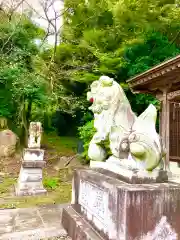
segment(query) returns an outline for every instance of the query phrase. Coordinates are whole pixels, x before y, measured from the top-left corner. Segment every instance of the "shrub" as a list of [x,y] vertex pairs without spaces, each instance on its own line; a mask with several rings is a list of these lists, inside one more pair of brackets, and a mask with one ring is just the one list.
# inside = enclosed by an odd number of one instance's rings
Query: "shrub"
[[[83,141],[83,146],[84,150],[82,154],[79,159],[83,165],[89,163],[90,160],[88,156],[88,152],[89,144],[92,138],[96,131],[96,129],[94,127],[94,120],[88,122],[83,126],[78,128],[79,132],[80,139]],[[106,148],[107,155],[107,159],[108,157],[108,156],[112,155],[110,148],[109,138],[108,140],[103,141],[98,145],[102,146],[105,150]]]
[[51,190],[55,190],[59,185],[59,182],[57,178],[45,178],[43,182],[44,183],[44,187]]
[[89,144],[92,138],[96,131],[94,127],[94,120],[88,122],[83,126],[78,128],[80,138],[83,142],[84,151],[83,152],[81,158],[80,156],[80,160],[83,164],[87,164],[89,162],[88,151]]

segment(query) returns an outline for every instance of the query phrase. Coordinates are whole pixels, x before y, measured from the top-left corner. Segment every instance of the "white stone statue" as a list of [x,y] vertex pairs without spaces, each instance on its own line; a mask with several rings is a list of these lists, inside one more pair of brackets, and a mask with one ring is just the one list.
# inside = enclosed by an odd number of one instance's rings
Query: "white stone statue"
[[163,158],[165,157],[166,151],[158,134],[156,131],[156,127],[157,111],[154,105],[150,104],[148,108],[138,117],[133,125],[131,132],[128,138],[129,147],[129,151],[131,156],[136,162],[140,162],[147,171],[150,171],[156,168],[161,162],[163,165]]
[[30,123],[29,132],[28,147],[29,148],[40,148],[41,146],[41,142],[42,128],[42,124],[39,122],[32,122]]
[[89,157],[93,160],[102,161],[106,159],[106,155],[105,151],[101,148],[100,144],[105,140],[109,140],[110,144],[110,148],[113,156],[118,157],[128,157],[128,152],[126,151],[123,152],[119,150],[120,143],[128,134],[130,129],[135,121],[136,115],[132,112],[131,107],[127,98],[123,90],[119,84],[109,77],[103,76],[99,80],[92,83],[91,88],[91,92],[88,92],[87,97],[93,103],[90,108],[94,114],[94,126],[97,131],[93,137],[90,143],[89,150]]
[[113,79],[103,75],[99,80],[92,83],[91,87],[91,91],[87,93],[87,99],[93,104],[90,108],[94,114],[94,126],[96,131],[90,143],[88,153],[91,160],[98,161],[105,161],[107,158],[107,153],[104,147],[104,141],[109,141],[109,145],[112,155],[106,160],[110,162],[112,161],[117,163],[121,161],[125,164],[130,165],[134,168],[141,168],[148,170],[152,170],[158,166],[165,154],[165,151],[161,143],[160,138],[156,131],[155,126],[157,114],[156,108],[152,105],[147,108],[145,112],[138,117],[132,112],[130,104],[121,86],[115,81]]

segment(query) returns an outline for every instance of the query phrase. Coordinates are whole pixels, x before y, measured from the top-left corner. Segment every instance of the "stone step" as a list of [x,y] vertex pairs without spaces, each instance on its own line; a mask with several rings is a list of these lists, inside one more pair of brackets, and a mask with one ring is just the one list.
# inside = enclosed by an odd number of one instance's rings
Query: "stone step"
[[92,227],[80,214],[76,212],[72,206],[67,206],[69,207],[64,208],[62,214],[62,224],[65,229],[70,237],[72,238],[72,240],[80,239],[87,240],[104,240]]
[[63,227],[59,224],[59,228],[55,227],[46,228],[42,228],[20,232],[7,233],[0,236],[0,240],[34,240],[51,239],[63,239],[61,240],[67,239],[67,233]]
[[61,217],[63,208],[68,206],[68,204],[62,204],[60,205],[45,205],[40,207],[16,209],[8,209],[0,210],[0,240],[39,240],[43,239],[45,240],[50,239],[54,240],[57,239],[61,239],[63,240],[68,239],[66,230],[62,227],[61,222]]

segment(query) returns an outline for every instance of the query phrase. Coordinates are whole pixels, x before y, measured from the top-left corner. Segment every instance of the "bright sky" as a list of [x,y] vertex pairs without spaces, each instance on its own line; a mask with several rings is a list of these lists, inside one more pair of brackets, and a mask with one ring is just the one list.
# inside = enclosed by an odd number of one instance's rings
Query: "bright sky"
[[[42,0],[26,0],[27,3],[29,3],[24,6],[32,10],[32,19],[43,28],[48,29],[48,24],[47,17],[46,17],[41,4],[44,1]],[[62,25],[62,17],[60,16],[61,14],[63,10],[63,7],[64,5],[62,0],[44,0],[47,1],[49,3],[48,5],[52,2],[54,3],[48,8],[47,15],[50,20],[51,18],[53,25],[54,23],[55,25],[55,20],[52,20],[52,19],[57,19],[56,24],[58,31]],[[54,33],[53,35],[54,30],[52,26],[51,25],[50,29],[52,33],[48,38],[48,42],[53,44],[54,42]],[[59,17],[55,18],[57,17],[55,16],[59,16]]]
[[[25,12],[23,11],[31,12],[31,17],[34,22],[38,24],[43,28],[47,30],[48,28],[48,24],[47,17],[51,20],[54,25],[56,21],[51,19],[55,19],[55,16],[59,16],[57,19],[56,23],[57,29],[60,29],[61,25],[62,27],[63,20],[61,16],[60,16],[63,11],[64,1],[62,0],[15,0],[0,0],[0,4],[2,3],[8,6],[8,5],[12,7],[13,5],[13,8],[17,6],[17,4],[20,4],[18,11]],[[48,41],[50,44],[54,44],[54,38],[55,40],[53,32],[54,30],[52,26],[51,25],[50,29],[52,33],[51,36],[48,37]],[[48,6],[50,5],[52,6],[48,7],[47,16],[45,14],[42,5],[46,2],[47,2]]]

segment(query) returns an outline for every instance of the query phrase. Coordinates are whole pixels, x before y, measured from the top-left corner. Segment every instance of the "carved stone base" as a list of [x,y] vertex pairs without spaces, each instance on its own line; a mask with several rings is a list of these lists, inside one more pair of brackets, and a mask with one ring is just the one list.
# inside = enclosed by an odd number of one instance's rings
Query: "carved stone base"
[[21,189],[18,184],[16,185],[15,186],[15,192],[16,196],[28,196],[43,195],[47,194],[47,190],[42,187],[44,186],[38,186],[33,183],[28,183],[28,184],[23,187],[25,188],[21,187]]
[[47,191],[44,189],[42,181],[42,169],[45,165],[45,161],[43,161],[44,157],[44,150],[38,149],[25,149],[23,155],[22,164],[17,184],[15,187],[15,191],[17,196],[33,195],[46,194]]
[[34,195],[45,194],[48,192],[44,189],[42,181],[42,169],[40,168],[24,168],[22,165],[20,172],[17,185],[15,187],[16,194],[17,196]]
[[25,161],[43,161],[44,157],[44,150],[40,149],[26,148],[25,150],[24,148],[23,159]]
[[153,172],[149,172],[142,170],[132,170],[127,168],[123,165],[120,164],[120,162],[119,160],[119,164],[118,164],[111,162],[103,162],[91,161],[90,163],[90,167],[94,169],[98,169],[96,170],[103,173],[107,172],[110,175],[112,175],[118,179],[123,180],[129,183],[136,184],[156,183],[160,183],[167,182],[168,180],[168,175],[166,171],[160,170],[154,170]]
[[[68,234],[74,240],[83,238],[77,238],[77,236],[83,236],[84,240],[90,239],[85,232],[88,231],[99,233],[102,239],[107,240],[158,240],[163,239],[176,240],[180,239],[180,230],[179,226],[180,218],[180,206],[179,202],[180,198],[180,184],[170,183],[132,184],[117,179],[108,173],[101,173],[91,169],[75,170],[73,182],[72,197],[73,203],[70,210],[65,210],[62,216],[62,223]],[[87,228],[82,224],[83,219],[90,224]],[[74,234],[81,231],[81,235],[76,235]]]
[[41,168],[45,167],[46,163],[45,161],[41,161],[37,160],[39,161],[22,161],[22,167],[27,168]]

